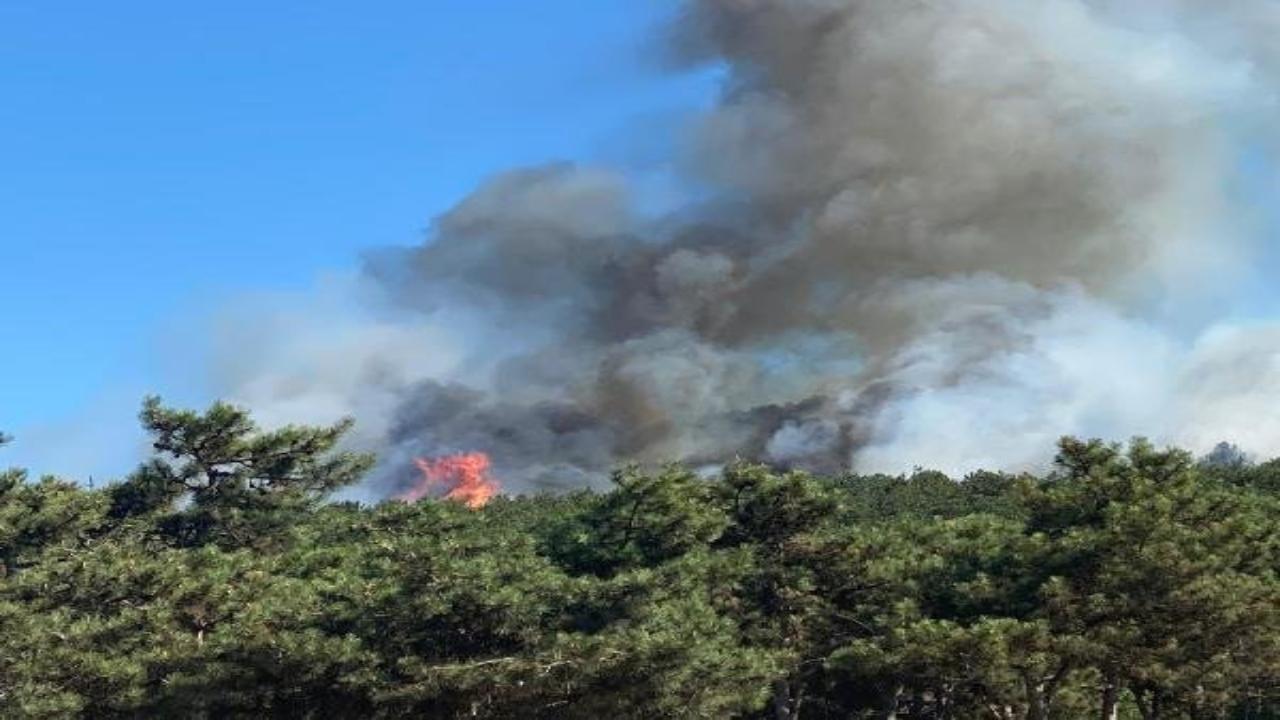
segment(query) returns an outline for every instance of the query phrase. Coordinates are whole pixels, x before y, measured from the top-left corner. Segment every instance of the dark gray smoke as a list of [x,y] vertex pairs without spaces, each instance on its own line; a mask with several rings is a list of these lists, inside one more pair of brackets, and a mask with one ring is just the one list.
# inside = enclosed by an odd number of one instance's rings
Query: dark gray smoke
[[357,284],[379,301],[335,314],[316,313],[225,374],[232,395],[279,419],[314,420],[339,412],[357,414],[369,443],[394,466],[412,455],[479,449],[492,454],[498,474],[515,487],[585,484],[625,459],[716,464],[740,456],[819,470],[900,470],[927,463],[952,471],[1036,465],[1059,434],[1144,435],[1206,447],[1227,434],[1253,450],[1279,450],[1280,424],[1256,416],[1280,390],[1280,330],[1234,323],[1228,315],[1250,286],[1259,232],[1235,192],[1243,152],[1267,153],[1278,56],[1268,28],[1280,28],[1280,4],[1259,0],[1209,4],[1172,0],[704,0],[688,2],[672,32],[672,54],[686,64],[723,63],[728,74],[719,102],[692,130],[679,165],[699,198],[665,218],[641,214],[625,176],[566,164],[514,170],[494,178],[439,218],[422,247],[376,253]]

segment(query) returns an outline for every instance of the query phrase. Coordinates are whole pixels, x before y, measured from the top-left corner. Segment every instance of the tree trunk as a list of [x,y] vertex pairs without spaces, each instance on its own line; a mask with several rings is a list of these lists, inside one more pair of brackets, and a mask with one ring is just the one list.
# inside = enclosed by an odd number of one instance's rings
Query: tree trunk
[[996,720],[1016,720],[1016,714],[1013,708],[1007,705],[998,705],[993,703],[986,706]]
[[1130,687],[1130,691],[1135,700],[1135,703],[1143,720],[1160,720],[1162,713],[1160,698],[1158,692],[1154,690],[1148,691]]
[[1043,686],[1037,686],[1028,692],[1027,703],[1027,720],[1048,720],[1048,703]]
[[953,692],[953,687],[949,684],[945,684],[937,690],[936,707],[936,713],[939,720],[952,720]]
[[790,720],[790,700],[789,685],[785,679],[774,680],[772,695],[772,705],[775,720]]
[[923,691],[917,690],[911,694],[911,698],[908,707],[909,716],[912,718],[924,717],[924,710],[926,703]]
[[1056,687],[1055,683],[1042,681],[1034,682],[1029,680],[1025,682],[1026,694],[1026,720],[1048,720],[1053,697]]
[[800,701],[804,699],[804,683],[797,684],[794,688],[788,680],[773,680],[773,720],[800,720]]
[[1099,716],[1100,720],[1118,720],[1118,688],[1113,675],[1108,675],[1104,680],[1102,692],[1100,712]]
[[1048,720],[1052,703],[1060,684],[1067,674],[1070,668],[1070,664],[1064,660],[1053,673],[1047,676],[1033,676],[1028,671],[1023,671],[1023,678],[1027,708],[1025,716],[1027,720]]
[[898,716],[898,707],[900,698],[904,690],[902,686],[894,686],[894,688],[882,696],[881,720],[897,720]]

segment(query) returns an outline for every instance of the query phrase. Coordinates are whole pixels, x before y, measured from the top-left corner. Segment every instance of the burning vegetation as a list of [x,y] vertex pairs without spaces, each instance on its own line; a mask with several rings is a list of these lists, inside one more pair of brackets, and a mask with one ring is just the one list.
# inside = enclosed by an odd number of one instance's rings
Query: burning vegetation
[[482,452],[468,452],[435,457],[415,458],[414,463],[422,475],[415,485],[399,495],[398,499],[407,502],[415,502],[427,496],[435,496],[462,503],[473,510],[483,507],[500,491],[500,484],[490,476],[491,461],[488,455]]

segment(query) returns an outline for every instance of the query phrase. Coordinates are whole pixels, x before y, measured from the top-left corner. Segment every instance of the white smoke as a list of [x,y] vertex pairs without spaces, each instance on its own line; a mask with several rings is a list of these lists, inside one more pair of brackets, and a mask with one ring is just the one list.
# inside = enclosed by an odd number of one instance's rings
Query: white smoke
[[520,483],[581,484],[622,460],[680,459],[700,465],[741,455],[821,470],[903,471],[922,464],[958,474],[981,467],[1017,469],[1041,466],[1064,433],[1118,439],[1139,434],[1204,450],[1225,437],[1262,456],[1280,453],[1280,423],[1266,412],[1280,396],[1280,324],[1245,323],[1236,315],[1259,276],[1266,232],[1239,192],[1244,154],[1272,151],[1265,128],[1275,121],[1280,4],[1264,0],[1205,4],[1167,0],[690,0],[672,32],[677,56],[687,63],[722,63],[728,70],[722,97],[698,122],[678,163],[698,197],[664,218],[643,215],[625,177],[607,170],[558,165],[512,171],[488,182],[439,219],[423,247],[380,252],[361,273],[380,301],[346,300],[227,344],[237,361],[220,375],[226,393],[274,419],[313,421],[351,413],[364,425],[364,441],[398,463],[405,454],[480,449],[493,453],[498,472]]

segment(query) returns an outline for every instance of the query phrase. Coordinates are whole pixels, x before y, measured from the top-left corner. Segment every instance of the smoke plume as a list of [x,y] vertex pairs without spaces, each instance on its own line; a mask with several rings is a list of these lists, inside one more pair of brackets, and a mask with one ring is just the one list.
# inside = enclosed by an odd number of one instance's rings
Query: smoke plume
[[228,393],[273,418],[314,421],[316,414],[354,413],[365,429],[361,439],[400,469],[415,455],[483,450],[509,488],[587,484],[624,459],[714,464],[739,456],[821,471],[902,471],[923,463],[957,474],[979,467],[1021,469],[1043,463],[1056,437],[1071,433],[1120,439],[1136,433],[1205,450],[1224,437],[1262,453],[1280,451],[1280,420],[1267,414],[1280,392],[1280,325],[1247,320],[1263,285],[1266,219],[1255,205],[1272,147],[1280,4],[1264,0],[1144,0],[698,0],[687,2],[669,33],[668,54],[684,67],[718,63],[726,74],[718,102],[691,127],[677,162],[690,201],[661,217],[644,213],[625,174],[561,163],[513,170],[488,181],[437,220],[422,246],[373,253],[357,284],[374,300],[291,323],[251,350],[236,342],[237,366],[224,375]]

